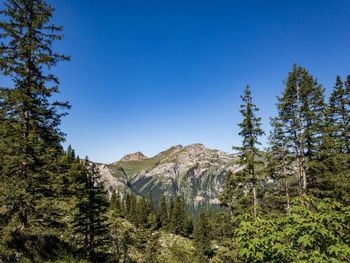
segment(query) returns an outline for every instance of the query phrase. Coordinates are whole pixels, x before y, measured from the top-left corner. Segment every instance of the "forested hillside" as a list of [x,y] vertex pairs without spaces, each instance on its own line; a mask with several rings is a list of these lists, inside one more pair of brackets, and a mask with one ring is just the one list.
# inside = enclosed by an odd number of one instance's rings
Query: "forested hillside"
[[[239,125],[242,144],[234,146],[234,158],[221,152],[209,151],[210,158],[198,163],[193,149],[199,146],[181,148],[163,164],[158,157],[147,158],[141,154],[126,157],[109,167],[117,176],[132,174],[132,178],[127,178],[137,187],[137,191],[120,191],[116,188],[106,189],[100,167],[86,157],[81,159],[71,146],[64,150],[65,133],[60,128],[61,121],[70,108],[69,103],[54,100],[61,89],[59,79],[53,72],[58,62],[68,62],[71,57],[58,53],[53,47],[56,42],[63,38],[62,27],[51,24],[55,10],[44,0],[6,0],[0,18],[0,70],[2,77],[10,80],[10,87],[0,87],[0,262],[201,262],[248,262],[350,262],[350,76],[335,76],[335,83],[328,99],[325,94],[325,89],[307,69],[295,64],[287,75],[276,102],[277,116],[271,116],[271,131],[263,131],[258,107],[254,104],[252,90],[248,85],[242,94],[241,117]],[[215,203],[223,208],[218,210],[204,204],[194,214],[189,212],[187,200],[193,200],[202,192],[209,201],[217,198],[211,195],[212,183],[225,180]],[[146,181],[151,175],[143,168],[173,169],[175,164],[180,174],[181,182],[174,188],[166,186],[160,173],[156,174],[157,182]],[[215,167],[200,174],[188,172],[187,162],[198,168]],[[260,140],[265,133],[269,139],[267,149],[261,147]],[[200,191],[192,193],[189,184],[197,183]],[[128,165],[142,158],[141,166]],[[226,158],[216,158],[214,154]],[[156,191],[151,191],[157,185]]]

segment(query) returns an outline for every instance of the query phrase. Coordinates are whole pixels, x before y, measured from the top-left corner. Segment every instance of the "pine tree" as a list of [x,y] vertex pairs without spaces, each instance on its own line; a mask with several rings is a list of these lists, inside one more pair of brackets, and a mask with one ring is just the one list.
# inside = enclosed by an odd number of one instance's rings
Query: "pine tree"
[[339,141],[339,139],[336,134],[337,134],[337,128],[334,122],[332,110],[332,108],[329,103],[327,104],[325,108],[324,124],[323,126],[321,143],[320,148],[318,152],[318,161],[322,161],[329,158],[334,156],[338,153],[340,152]]
[[81,196],[82,186],[86,174],[86,170],[83,163],[75,156],[74,151],[72,147],[68,147],[67,151],[60,159],[56,164],[58,169],[56,177],[58,182],[58,187],[62,190],[56,192],[60,193],[55,197],[55,201],[63,206],[62,211],[63,227],[61,234],[64,233],[64,242],[69,245],[64,249],[68,253],[74,251],[75,248],[71,245],[74,243],[72,239],[74,235],[73,226],[72,224],[77,205]]
[[168,209],[167,201],[165,195],[161,195],[160,199],[159,212],[158,212],[160,220],[161,226],[164,230],[167,227],[169,218]]
[[77,206],[78,211],[76,215],[74,224],[75,228],[76,239],[77,246],[89,262],[103,262],[108,246],[110,243],[108,220],[106,214],[108,207],[107,193],[104,191],[99,172],[95,164],[90,162],[86,157],[85,162],[86,172],[84,177],[82,178],[84,187],[81,192],[80,201]]
[[136,226],[142,228],[146,228],[147,224],[148,216],[150,212],[151,212],[149,208],[148,203],[144,197],[143,197],[139,199],[136,204],[136,217],[135,222]]
[[75,160],[75,152],[71,145],[70,144],[67,148],[66,154],[73,160],[74,158]]
[[260,155],[257,146],[261,144],[257,139],[265,133],[261,128],[261,118],[256,116],[256,112],[259,110],[253,102],[251,94],[251,89],[247,85],[243,96],[241,96],[243,103],[240,112],[243,117],[243,121],[238,125],[241,129],[239,135],[243,137],[242,146],[240,147],[234,147],[234,149],[238,150],[240,154],[240,163],[245,166],[242,172],[243,182],[248,183],[251,188],[253,200],[253,208],[254,214],[256,217],[258,204],[257,195],[257,186],[258,180],[257,167],[258,163],[259,163],[257,159]]
[[184,236],[188,237],[192,237],[191,236],[193,233],[194,228],[192,216],[188,213],[186,213],[186,216],[184,226]]
[[111,195],[110,202],[110,208],[114,210],[117,214],[121,215],[122,213],[122,206],[121,197],[118,191],[117,195],[115,191],[113,191]]
[[112,210],[110,214],[111,228],[112,249],[112,256],[110,257],[114,258],[114,262],[119,263],[121,259],[121,233],[120,229],[122,224],[120,218],[119,219],[119,214]]
[[[350,73],[347,77],[347,80],[345,81],[345,85],[346,103],[346,115],[349,116],[350,116]],[[348,118],[348,122],[346,124],[347,129],[345,131],[348,135],[348,137],[346,139],[347,145],[346,143],[347,153],[350,153],[349,147],[350,141],[350,122]]]
[[350,73],[347,77],[347,78],[345,82],[345,88],[346,100],[347,104],[350,104]]
[[[125,220],[121,218],[119,214],[112,210],[110,214],[111,233],[112,241],[112,245],[111,250],[112,254],[111,258],[114,259],[110,262],[117,262],[115,263],[124,262],[130,262],[129,247],[135,243],[134,235],[135,229],[131,224],[125,224]],[[109,262],[111,261],[106,261]]]
[[185,231],[186,225],[187,214],[186,213],[186,206],[184,198],[180,196],[177,196],[172,206],[172,201],[170,204],[170,209],[171,207],[169,218],[169,231],[175,234],[186,235]]
[[47,257],[47,252],[39,245],[52,243],[55,248],[60,241],[59,237],[63,227],[61,210],[62,204],[55,198],[61,191],[61,186],[58,180],[56,164],[64,152],[60,144],[63,140],[63,134],[59,129],[61,117],[66,113],[62,112],[69,108],[69,104],[55,101],[51,98],[58,90],[59,79],[51,73],[51,69],[59,62],[69,60],[69,58],[52,50],[53,42],[62,38],[60,32],[62,28],[50,24],[54,9],[43,0],[8,0],[4,3],[5,9],[1,11],[0,32],[0,72],[12,82],[13,88],[2,88],[0,92],[1,139],[0,144],[0,185],[1,221],[0,231],[1,239],[0,244],[1,258],[8,261],[41,260]]
[[350,174],[346,172],[349,165],[348,159],[347,148],[349,136],[349,109],[350,105],[349,96],[349,89],[347,86],[347,81],[343,82],[339,76],[337,76],[335,85],[331,94],[325,113],[323,129],[322,142],[321,147],[319,151],[317,160],[309,164],[310,173],[318,175],[313,177],[312,186],[310,193],[318,198],[335,198],[339,201],[343,202],[348,199],[349,179],[348,180]]
[[[148,215],[147,223],[147,229],[145,233],[147,239],[146,244],[144,248],[144,253],[142,262],[148,263],[155,263],[160,262],[158,257],[160,253],[160,246],[161,248],[159,241],[160,236],[160,232],[158,231],[159,227],[159,219],[156,212],[152,210]],[[153,198],[148,198],[149,202],[151,202]]]
[[195,253],[197,261],[201,263],[208,262],[212,254],[211,244],[211,240],[208,215],[208,210],[206,209],[201,209],[198,213],[197,219],[196,219],[194,231],[193,236],[193,241],[195,249]]
[[220,205],[224,207],[229,207],[230,211],[232,217],[236,216],[242,213],[249,212],[247,211],[251,206],[251,201],[248,195],[245,194],[247,190],[247,181],[245,177],[244,173],[240,172],[233,173],[232,171],[228,171],[226,175],[226,179],[224,187],[224,191],[220,195]]
[[212,238],[219,242],[226,242],[224,241],[233,237],[233,233],[235,228],[233,223],[232,216],[226,211],[217,211],[213,209],[211,209],[208,214],[209,226],[211,237]]
[[285,135],[285,131],[283,126],[281,122],[278,118],[271,118],[271,124],[272,130],[269,137],[269,147],[267,150],[268,168],[267,166],[268,174],[277,182],[276,188],[272,194],[273,200],[269,199],[266,205],[269,206],[273,206],[279,210],[284,210],[290,208],[290,199],[292,192],[292,188],[294,184],[294,172],[291,168],[291,158],[288,149],[288,141]]
[[347,95],[347,89],[344,85],[343,82],[339,76],[337,76],[335,86],[329,100],[329,114],[332,122],[330,127],[334,128],[332,136],[336,138],[336,147],[339,153],[350,153],[350,139],[349,141],[350,135],[350,106],[349,95]]
[[125,197],[124,198],[125,216],[130,222],[135,223],[137,219],[136,220],[137,214],[137,200],[136,196],[132,193],[126,193]]
[[285,89],[277,105],[281,122],[285,131],[285,136],[288,143],[288,151],[295,156],[298,169],[298,175],[300,182],[300,193],[304,195],[307,193],[309,179],[307,174],[308,162],[315,159],[322,143],[323,124],[325,113],[324,90],[308,72],[307,70],[301,67],[294,65],[292,70],[289,74],[285,85]]

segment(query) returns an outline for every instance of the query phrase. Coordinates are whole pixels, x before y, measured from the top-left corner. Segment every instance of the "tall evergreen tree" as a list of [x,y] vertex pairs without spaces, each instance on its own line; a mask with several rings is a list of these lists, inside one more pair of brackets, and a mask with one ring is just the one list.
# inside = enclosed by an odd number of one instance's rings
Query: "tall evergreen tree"
[[336,139],[336,147],[339,153],[350,153],[350,105],[349,96],[346,90],[350,88],[345,86],[342,80],[339,76],[337,76],[335,86],[329,100],[329,107],[328,109],[331,121],[332,121],[330,127],[332,127],[333,135]]
[[284,128],[289,152],[295,156],[298,168],[298,174],[300,182],[300,191],[304,196],[307,192],[307,185],[309,180],[307,174],[308,162],[316,157],[322,142],[321,138],[323,130],[323,124],[325,112],[324,94],[324,90],[308,72],[305,68],[294,65],[292,71],[289,73],[287,81],[285,83],[285,89],[277,105],[279,112],[279,118]]
[[[269,137],[269,148],[267,149],[268,165],[268,174],[277,182],[282,182],[278,184],[277,183],[276,188],[272,194],[274,200],[268,200],[268,206],[278,206],[274,208],[281,210],[288,209],[290,208],[290,198],[294,181],[292,180],[294,173],[293,169],[291,169],[291,157],[288,150],[288,141],[285,136],[285,131],[280,119],[278,118],[271,118],[271,124],[272,130]],[[279,207],[281,203],[282,207]]]
[[69,60],[69,58],[56,52],[52,49],[53,41],[62,39],[61,28],[50,23],[54,9],[43,0],[8,0],[4,3],[5,9],[1,11],[0,32],[0,72],[12,82],[13,87],[1,89],[0,94],[1,137],[0,146],[0,201],[1,205],[0,250],[2,260],[17,261],[24,261],[26,257],[32,260],[40,260],[48,256],[39,244],[59,243],[60,230],[63,226],[61,221],[62,217],[61,209],[63,205],[55,199],[61,190],[61,185],[58,180],[56,163],[64,152],[60,144],[63,140],[63,134],[59,129],[61,117],[65,114],[62,110],[69,108],[69,104],[55,101],[51,98],[58,90],[59,79],[51,73],[51,69],[59,62]]
[[345,82],[345,87],[346,99],[347,103],[350,103],[350,73],[347,77],[346,81]]
[[226,179],[224,187],[224,191],[220,195],[220,205],[224,207],[228,207],[230,209],[231,217],[236,216],[242,213],[248,212],[251,207],[251,200],[250,196],[246,195],[247,189],[247,181],[244,175],[241,171],[235,173],[229,170],[226,175]]
[[58,189],[61,189],[58,193],[55,198],[55,202],[60,204],[64,207],[61,210],[62,214],[61,215],[63,224],[62,228],[61,237],[63,232],[63,239],[68,246],[63,249],[68,253],[71,252],[75,249],[72,245],[73,244],[72,239],[74,233],[72,224],[77,205],[81,196],[81,182],[83,182],[85,174],[86,174],[84,164],[75,156],[74,151],[72,147],[68,147],[67,151],[60,159],[56,164],[57,166],[57,177],[56,175]]
[[241,174],[243,175],[242,182],[247,183],[251,189],[253,201],[253,207],[254,215],[258,214],[257,213],[258,200],[257,197],[257,183],[258,181],[257,166],[259,162],[257,159],[260,155],[257,147],[260,143],[257,139],[265,133],[261,128],[261,118],[256,116],[256,112],[259,110],[253,102],[251,94],[251,90],[249,86],[246,86],[244,93],[241,97],[243,103],[240,112],[243,117],[243,121],[238,125],[241,129],[239,135],[243,137],[242,146],[240,147],[234,147],[234,149],[238,150],[240,155],[240,163],[245,166]]
[[[346,112],[347,116],[350,116],[350,75],[349,73],[345,82],[345,86],[346,102],[347,107],[345,108],[347,109]],[[347,129],[346,131],[348,135],[348,139],[347,137],[346,142],[349,143],[350,141],[350,124],[348,121],[347,125]],[[349,149],[347,147],[347,153],[350,153]]]
[[122,204],[121,197],[119,191],[116,195],[116,193],[114,190],[111,195],[110,201],[110,205],[111,209],[113,209],[116,213],[120,215],[122,212]]
[[131,224],[125,224],[125,219],[122,219],[118,213],[113,209],[110,214],[111,231],[112,243],[111,252],[112,254],[111,258],[114,259],[110,262],[115,262],[117,263],[122,262],[127,263],[125,262],[130,262],[130,256],[129,249],[131,245],[135,243],[134,235],[135,229]]
[[136,196],[132,193],[126,193],[125,198],[124,196],[125,217],[130,221],[133,223],[137,222],[136,221],[137,211],[137,200]]
[[168,212],[168,208],[167,201],[165,195],[161,195],[160,199],[159,212],[158,212],[161,225],[162,228],[166,228],[168,224],[169,217]]
[[171,205],[171,209],[169,217],[169,226],[170,232],[174,233],[175,234],[185,235],[186,221],[187,217],[186,210],[186,204],[184,198],[180,196],[176,196],[175,200],[173,205]]
[[199,211],[195,224],[194,233],[193,231],[193,236],[196,258],[199,263],[209,262],[209,259],[212,254],[211,243],[211,237],[210,233],[208,209],[204,208]]
[[77,206],[78,210],[74,222],[77,246],[89,262],[104,262],[108,245],[110,245],[109,228],[106,212],[107,212],[109,204],[107,198],[107,193],[104,191],[99,172],[95,164],[90,162],[86,157],[85,162],[86,172],[82,184],[83,188],[81,192],[80,201]]
[[334,122],[333,115],[333,110],[329,102],[327,106],[326,104],[325,112],[323,129],[322,134],[322,138],[319,151],[318,152],[318,161],[322,161],[329,158],[334,156],[338,153],[340,152],[339,141],[339,139],[336,134],[337,134],[337,128]]
[[151,211],[150,212],[149,206],[147,200],[143,197],[141,197],[138,201],[137,199],[136,208],[135,223],[137,227],[144,228],[146,228],[147,224],[148,216]]

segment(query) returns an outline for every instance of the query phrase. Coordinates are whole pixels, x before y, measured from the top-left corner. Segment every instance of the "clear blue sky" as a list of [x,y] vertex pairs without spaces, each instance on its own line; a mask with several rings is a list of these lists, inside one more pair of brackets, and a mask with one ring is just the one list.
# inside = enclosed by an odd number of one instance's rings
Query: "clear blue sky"
[[259,106],[265,129],[269,129],[268,118],[275,113],[276,96],[281,93],[284,81],[293,63],[305,66],[330,92],[337,74],[344,76],[350,73],[350,0],[321,0],[235,1],[231,0],[203,1],[184,0],[162,1],[76,0],[49,0],[56,9],[55,23],[65,26],[65,39],[58,44],[57,48],[72,56],[72,62],[62,64],[55,70],[61,81],[61,98],[69,100],[72,105],[69,116],[64,119],[62,129],[67,135],[67,144],[71,144],[81,156],[88,155],[92,160],[109,163],[119,159],[122,155],[139,150],[151,156],[173,145],[197,143],[231,152],[231,146],[240,144],[237,124],[241,119],[239,112],[240,96],[246,84],[251,85],[255,102]]

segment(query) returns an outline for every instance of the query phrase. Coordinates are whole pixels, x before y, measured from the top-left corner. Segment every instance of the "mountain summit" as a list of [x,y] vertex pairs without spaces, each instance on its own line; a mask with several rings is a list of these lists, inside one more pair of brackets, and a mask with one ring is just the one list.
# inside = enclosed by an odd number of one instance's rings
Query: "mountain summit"
[[148,157],[143,154],[144,153],[138,151],[138,152],[125,155],[122,159],[121,157],[121,161],[130,161],[141,160],[148,159]]

